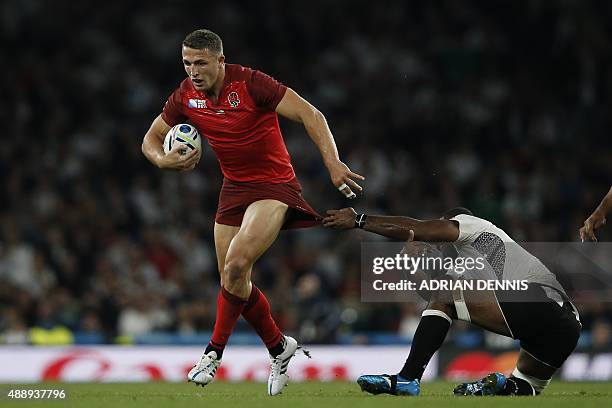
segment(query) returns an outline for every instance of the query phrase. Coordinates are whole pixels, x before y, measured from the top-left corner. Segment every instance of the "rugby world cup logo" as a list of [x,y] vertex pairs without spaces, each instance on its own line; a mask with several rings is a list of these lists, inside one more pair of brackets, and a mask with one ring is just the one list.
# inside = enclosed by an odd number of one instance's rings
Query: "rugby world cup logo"
[[235,108],[240,104],[240,100],[238,95],[237,92],[233,91],[229,93],[227,99],[231,107]]

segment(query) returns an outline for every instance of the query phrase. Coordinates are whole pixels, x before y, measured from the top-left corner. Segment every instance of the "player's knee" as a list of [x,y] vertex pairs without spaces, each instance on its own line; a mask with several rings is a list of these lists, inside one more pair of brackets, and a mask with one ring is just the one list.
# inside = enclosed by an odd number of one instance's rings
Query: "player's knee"
[[550,343],[553,344],[552,349],[556,350],[558,354],[558,358],[554,365],[559,368],[574,350],[578,342],[580,335],[582,326],[580,322],[572,316],[570,318],[564,319],[558,326],[557,330],[554,330],[553,335],[550,340]]
[[244,256],[234,256],[227,259],[225,263],[224,269],[223,278],[224,285],[234,286],[235,285],[243,282],[248,274],[249,269],[251,266],[251,260]]
[[557,337],[556,341],[560,343],[559,346],[565,356],[564,361],[574,350],[577,344],[579,339],[582,326],[578,321],[575,321],[565,327],[564,328],[561,335]]
[[453,304],[437,299],[439,300],[434,301],[430,301],[429,305],[428,305],[427,309],[436,310],[440,311],[444,313],[452,319],[456,319],[457,318],[454,306]]
[[[531,338],[525,340],[521,339],[521,346],[532,356],[523,356],[528,358],[519,358],[519,369],[532,369],[534,364],[530,364],[531,360],[535,359],[555,369],[550,374],[563,365],[566,360],[574,350],[580,337],[581,325],[577,320],[567,319],[551,327],[549,332],[545,333],[538,333],[537,337]],[[537,378],[546,378],[541,375]],[[536,368],[539,365],[535,363]]]

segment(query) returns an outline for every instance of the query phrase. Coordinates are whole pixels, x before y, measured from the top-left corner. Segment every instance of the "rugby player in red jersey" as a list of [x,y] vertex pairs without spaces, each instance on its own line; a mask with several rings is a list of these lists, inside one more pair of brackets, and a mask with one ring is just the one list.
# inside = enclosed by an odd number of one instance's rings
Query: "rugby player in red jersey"
[[271,363],[268,391],[270,395],[279,394],[287,383],[287,365],[298,348],[297,340],[282,334],[271,315],[269,303],[264,295],[251,281],[251,267],[275,240],[281,229],[320,225],[321,218],[304,199],[280,131],[277,114],[303,124],[308,134],[319,150],[335,187],[349,199],[362,189],[355,180],[365,178],[353,172],[340,160],[333,136],[323,114],[293,91],[262,72],[238,65],[225,63],[222,42],[218,35],[208,30],[201,29],[188,34],[182,44],[182,62],[188,76],[170,96],[160,115],[154,120],[143,141],[142,150],[147,159],[159,168],[185,171],[193,169],[202,154],[196,149],[185,155],[180,154],[178,145],[166,156],[161,145],[171,126],[188,121],[207,139],[218,159],[224,179],[214,226],[214,236],[221,286],[217,301],[216,321],[211,339],[203,355],[188,375],[188,380],[203,386],[211,382],[221,361],[224,348],[240,315],[254,328],[269,350]]

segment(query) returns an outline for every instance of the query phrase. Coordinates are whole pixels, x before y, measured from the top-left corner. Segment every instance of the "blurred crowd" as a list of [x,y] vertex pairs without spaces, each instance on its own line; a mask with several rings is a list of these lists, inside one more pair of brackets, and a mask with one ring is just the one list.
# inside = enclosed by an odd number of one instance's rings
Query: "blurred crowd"
[[[106,341],[160,331],[190,334],[213,329],[218,277],[212,230],[221,178],[216,160],[207,145],[196,171],[181,174],[158,170],[139,151],[143,135],[184,75],[179,46],[186,33],[205,26],[222,36],[227,61],[260,69],[296,90],[326,115],[343,159],[355,171],[366,176],[364,196],[348,204],[335,189],[303,127],[281,120],[281,127],[306,199],[319,211],[352,205],[362,212],[433,217],[460,204],[499,225],[518,241],[576,241],[578,228],[611,186],[612,175],[612,42],[612,3],[601,1],[393,1],[378,4],[364,1],[254,2],[121,1],[100,6],[92,1],[9,0],[0,6],[0,37],[3,59],[1,120],[9,127],[0,152],[0,341],[12,344],[30,342],[39,329],[98,334]],[[423,304],[360,303],[360,241],[377,239],[359,231],[337,232],[316,228],[285,233],[254,267],[254,282],[266,293],[281,327],[307,342],[332,343],[344,336],[375,332],[397,333],[409,338],[415,330]],[[585,330],[595,348],[611,346],[612,303],[591,302],[580,305]],[[601,241],[612,239],[611,226],[598,232]],[[453,333],[470,329],[461,324]],[[243,321],[237,329],[249,331]]]

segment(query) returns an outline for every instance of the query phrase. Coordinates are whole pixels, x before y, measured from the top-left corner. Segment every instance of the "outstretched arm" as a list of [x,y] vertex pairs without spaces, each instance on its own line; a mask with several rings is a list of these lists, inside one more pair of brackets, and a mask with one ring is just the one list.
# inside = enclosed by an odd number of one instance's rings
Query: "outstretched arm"
[[383,236],[400,240],[408,240],[412,237],[415,241],[436,242],[455,242],[459,237],[459,229],[457,221],[445,220],[420,220],[408,217],[398,216],[379,216],[373,215],[357,214],[353,208],[346,208],[339,210],[327,210],[328,216],[323,219],[323,226],[338,229],[344,229],[361,228],[367,231]]
[[579,233],[582,241],[588,238],[594,241],[598,241],[593,231],[606,224],[606,215],[612,207],[612,186],[599,205],[591,215],[585,220],[584,225],[580,228]]
[[282,116],[299,123],[303,124],[308,134],[319,150],[321,154],[323,161],[329,172],[333,184],[338,188],[344,185],[345,187],[339,190],[348,198],[354,198],[353,190],[360,192],[363,188],[353,179],[364,180],[363,176],[353,172],[340,160],[337,148],[332,134],[324,115],[312,105],[288,87],[285,94],[279,103],[276,108],[276,112]]

